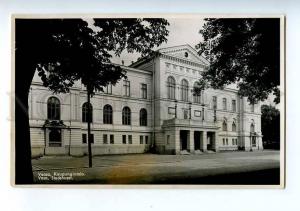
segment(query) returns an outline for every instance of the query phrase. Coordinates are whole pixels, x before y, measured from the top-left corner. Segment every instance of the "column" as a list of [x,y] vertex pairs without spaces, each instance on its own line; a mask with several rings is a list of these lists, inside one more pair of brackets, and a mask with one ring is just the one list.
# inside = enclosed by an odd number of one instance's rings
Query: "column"
[[190,153],[194,153],[195,149],[194,144],[194,130],[190,130],[188,136],[188,144],[187,142],[188,146],[187,146]]
[[175,143],[174,142],[175,150],[175,154],[180,154],[180,130],[175,128],[175,134],[174,141]]
[[213,136],[214,140],[215,148],[215,152],[219,152],[219,144],[220,142],[218,133],[217,130],[214,134],[214,138]]
[[202,131],[201,136],[201,138],[200,149],[204,152],[208,151],[207,150],[207,131]]

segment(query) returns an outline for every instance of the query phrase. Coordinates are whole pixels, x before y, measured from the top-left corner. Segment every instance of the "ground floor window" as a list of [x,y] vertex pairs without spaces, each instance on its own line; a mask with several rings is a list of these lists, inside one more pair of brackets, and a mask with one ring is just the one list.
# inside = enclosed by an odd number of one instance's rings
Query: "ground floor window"
[[132,135],[128,135],[128,143],[131,144],[132,144]]
[[256,147],[256,137],[252,137],[252,146],[255,147]]
[[[85,144],[87,143],[87,134],[82,134],[82,143]],[[94,143],[94,134],[90,134],[90,142],[93,143]]]
[[103,144],[108,144],[108,139],[107,134],[103,134]]
[[49,146],[52,147],[61,147],[62,143],[61,136],[61,130],[56,128],[52,128],[54,129],[50,129],[49,136]]
[[140,144],[143,144],[143,136],[140,136]]
[[145,144],[148,144],[148,136],[145,136]]
[[122,135],[122,143],[125,144],[126,144],[126,135]]
[[114,144],[114,135],[110,135],[110,144]]

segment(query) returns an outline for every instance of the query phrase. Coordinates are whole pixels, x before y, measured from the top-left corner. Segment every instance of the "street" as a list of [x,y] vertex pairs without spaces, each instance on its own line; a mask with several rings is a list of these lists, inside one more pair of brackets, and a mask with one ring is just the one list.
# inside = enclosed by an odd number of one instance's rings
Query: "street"
[[191,155],[168,155],[146,154],[116,155],[97,156],[93,157],[93,167],[88,169],[88,158],[86,157],[48,156],[32,160],[33,169],[35,178],[35,183],[40,184],[140,184],[231,184],[243,185],[252,184],[279,184],[280,174],[280,165],[279,151],[240,152],[224,152],[211,154]]

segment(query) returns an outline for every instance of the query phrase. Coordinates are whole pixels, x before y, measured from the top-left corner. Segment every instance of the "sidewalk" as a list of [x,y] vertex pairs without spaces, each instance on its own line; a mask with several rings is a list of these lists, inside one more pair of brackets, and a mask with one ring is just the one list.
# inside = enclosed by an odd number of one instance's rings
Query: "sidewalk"
[[[279,151],[260,151],[256,152],[231,152],[211,154],[193,155],[167,155],[145,154],[125,155],[93,156],[93,168],[88,168],[87,157],[76,158],[72,157],[43,157],[37,160],[32,161],[35,178],[37,183],[72,183],[105,184],[182,184],[203,183],[209,178],[215,178],[212,183],[218,184],[225,178],[232,175],[231,183],[239,180],[233,180],[233,178],[245,177],[245,182],[251,183],[255,182],[260,183],[265,181],[256,181],[257,179],[268,176],[270,180],[278,181],[279,175]],[[256,179],[246,178],[245,175],[249,175],[254,173],[251,178],[255,178],[255,174],[260,176]],[[48,180],[41,179],[44,173],[48,173]],[[70,177],[60,177],[54,178],[55,174],[59,176],[66,174]]]

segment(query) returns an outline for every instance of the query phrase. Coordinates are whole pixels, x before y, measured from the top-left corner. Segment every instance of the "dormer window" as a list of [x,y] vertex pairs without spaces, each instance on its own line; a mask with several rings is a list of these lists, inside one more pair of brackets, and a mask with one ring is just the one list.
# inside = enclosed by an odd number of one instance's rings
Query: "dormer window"
[[184,55],[187,59],[188,56],[188,52],[185,52]]

